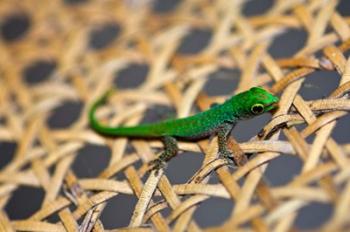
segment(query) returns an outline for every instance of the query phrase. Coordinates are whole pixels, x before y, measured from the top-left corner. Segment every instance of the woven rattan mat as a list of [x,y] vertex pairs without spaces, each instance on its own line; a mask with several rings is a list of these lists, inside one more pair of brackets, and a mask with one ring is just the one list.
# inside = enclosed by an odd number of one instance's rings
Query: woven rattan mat
[[[350,61],[347,57],[350,46],[350,18],[341,14],[344,10],[336,0],[275,0],[263,11],[251,16],[242,14],[246,1],[210,0],[192,0],[168,3],[174,8],[152,7],[152,1],[122,0],[85,1],[33,0],[1,0],[0,5],[1,34],[0,47],[0,157],[2,165],[0,172],[0,231],[107,231],[101,217],[113,198],[123,195],[133,196],[137,199],[131,210],[128,223],[117,231],[203,231],[298,231],[296,220],[304,207],[316,202],[328,204],[332,209],[328,218],[319,225],[318,231],[350,231],[350,150],[349,135],[342,135],[339,142],[332,134],[340,120],[348,115],[350,103],[346,96],[350,88]],[[253,138],[239,143],[232,139],[229,144],[240,167],[230,170],[222,160],[217,159],[216,137],[194,143],[180,143],[181,153],[191,151],[204,158],[192,177],[180,183],[172,183],[167,171],[158,176],[148,176],[146,164],[160,152],[161,142],[151,141],[104,138],[93,132],[87,124],[87,111],[90,103],[116,82],[122,71],[134,66],[147,67],[147,75],[141,83],[136,83],[132,71],[124,73],[124,84],[134,84],[132,88],[121,88],[98,113],[98,118],[111,125],[126,124],[131,125],[140,122],[149,108],[159,106],[175,109],[174,117],[184,117],[208,108],[213,102],[221,102],[230,95],[258,85],[264,87],[281,96],[280,107]],[[205,227],[194,217],[201,204],[213,198],[225,199],[234,206],[228,216],[221,224]],[[78,151],[87,153],[89,149],[81,149],[88,145],[99,145],[111,152],[102,169],[86,178],[79,178],[72,166],[87,168],[82,162],[76,162]],[[295,156],[301,161],[301,169],[288,182],[278,186],[271,185],[265,176],[271,162],[284,156]],[[233,78],[229,94],[211,97],[203,91],[215,72],[222,69],[239,71],[239,75]],[[323,74],[331,73],[333,89],[317,99],[307,100],[300,93],[309,77]],[[292,39],[297,32],[304,32],[303,43],[291,54],[282,56],[271,53],[270,49],[278,42],[277,37],[288,32]],[[22,188],[35,189],[43,193],[39,201],[26,194],[20,199],[14,196]],[[15,217],[35,202],[36,210],[24,218]],[[295,45],[293,39],[278,46],[279,53]],[[116,216],[124,213],[125,209],[115,204],[112,210]],[[198,37],[198,44],[186,45],[187,36]],[[214,204],[206,213],[209,217],[217,211],[219,206]],[[51,123],[75,114],[71,122]],[[12,152],[5,154],[8,149],[9,144],[13,145]],[[59,108],[67,102],[71,103],[70,107]],[[247,160],[244,153],[254,154]],[[218,179],[217,183],[209,182],[214,177]],[[312,85],[307,91],[315,91]],[[349,120],[342,127],[348,127]]]

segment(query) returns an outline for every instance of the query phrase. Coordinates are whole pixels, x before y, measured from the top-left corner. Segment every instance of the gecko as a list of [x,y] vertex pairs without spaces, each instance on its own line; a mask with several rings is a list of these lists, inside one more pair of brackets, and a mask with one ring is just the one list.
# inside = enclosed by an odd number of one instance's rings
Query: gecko
[[105,103],[107,99],[113,92],[113,90],[108,91],[92,104],[88,114],[90,126],[98,133],[105,136],[114,137],[142,138],[147,139],[161,139],[164,145],[164,150],[157,159],[153,160],[149,163],[151,170],[158,170],[165,167],[166,163],[177,154],[179,149],[177,144],[177,140],[188,140],[193,141],[205,138],[216,134],[218,138],[218,156],[227,160],[232,164],[232,154],[227,147],[227,140],[230,133],[239,120],[248,119],[272,110],[278,106],[279,98],[260,87],[253,87],[248,90],[237,94],[231,97],[221,104],[215,104],[207,110],[188,117],[173,119],[152,123],[148,123],[127,127],[122,126],[114,127],[110,127],[99,122],[95,115],[98,108]]

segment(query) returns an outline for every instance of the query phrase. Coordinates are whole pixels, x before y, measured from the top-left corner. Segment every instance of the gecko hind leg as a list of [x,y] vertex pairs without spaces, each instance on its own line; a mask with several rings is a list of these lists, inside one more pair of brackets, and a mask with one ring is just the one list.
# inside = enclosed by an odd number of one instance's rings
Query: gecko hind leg
[[218,134],[218,144],[219,156],[220,158],[224,158],[230,165],[233,165],[234,164],[232,152],[227,149],[227,140],[228,136],[232,130],[234,126],[234,124],[230,123],[226,123],[222,125],[218,131],[217,136]]
[[156,170],[156,174],[158,174],[158,170],[165,167],[167,162],[177,154],[179,149],[178,150],[177,142],[175,138],[170,136],[166,136],[162,139],[165,149],[157,159],[150,161],[150,163],[148,163],[152,166],[151,170]]

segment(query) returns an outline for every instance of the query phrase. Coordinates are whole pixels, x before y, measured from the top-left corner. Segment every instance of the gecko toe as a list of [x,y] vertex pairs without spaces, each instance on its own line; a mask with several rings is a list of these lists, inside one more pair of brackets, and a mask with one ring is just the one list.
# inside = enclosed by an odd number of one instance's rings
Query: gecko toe
[[148,170],[150,171],[148,172],[155,171],[155,174],[158,175],[159,170],[164,168],[166,166],[166,162],[158,158],[158,159],[153,160],[149,162],[149,166],[152,167]]
[[232,153],[228,152],[219,152],[219,158],[221,158],[225,160],[230,166],[235,165],[235,164]]

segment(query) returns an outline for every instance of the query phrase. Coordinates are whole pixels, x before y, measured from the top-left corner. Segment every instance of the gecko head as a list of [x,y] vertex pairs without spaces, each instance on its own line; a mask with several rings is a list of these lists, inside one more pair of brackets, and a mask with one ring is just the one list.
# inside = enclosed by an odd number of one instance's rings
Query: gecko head
[[241,113],[240,111],[241,118],[250,118],[264,113],[274,109],[277,108],[277,104],[279,100],[279,98],[270,93],[264,89],[260,87],[254,87],[249,90],[239,94],[240,100],[240,105]]

